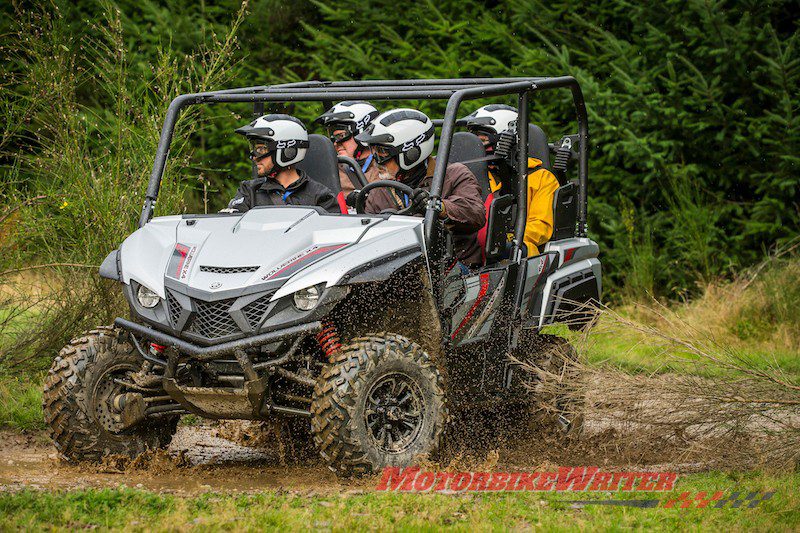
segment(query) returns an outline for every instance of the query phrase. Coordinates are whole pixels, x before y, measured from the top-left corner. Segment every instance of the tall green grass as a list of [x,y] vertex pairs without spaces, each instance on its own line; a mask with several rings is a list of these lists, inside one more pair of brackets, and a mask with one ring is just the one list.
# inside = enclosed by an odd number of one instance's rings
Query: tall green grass
[[[136,228],[164,114],[170,100],[181,93],[198,92],[227,85],[239,66],[231,58],[237,45],[235,34],[244,17],[244,8],[232,13],[227,32],[219,36],[211,33],[187,55],[173,50],[168,41],[158,47],[154,60],[145,63],[123,26],[123,15],[116,4],[104,1],[102,17],[76,30],[73,20],[66,20],[58,9],[18,9],[16,23],[3,42],[5,64],[0,95],[0,118],[7,126],[0,140],[0,279],[0,303],[7,317],[0,321],[0,365],[13,365],[37,355],[48,361],[67,339],[85,329],[105,322],[125,308],[117,289],[97,278],[96,266]],[[194,148],[188,141],[203,123],[202,117],[192,110],[183,114],[177,126],[158,205],[159,213],[180,213],[187,209],[187,190],[198,177],[186,164]],[[36,320],[26,318],[35,312]]]
[[42,386],[39,378],[40,374],[36,373],[32,376],[14,377],[4,375],[0,372],[0,429],[32,430],[43,429],[45,425],[42,412]]

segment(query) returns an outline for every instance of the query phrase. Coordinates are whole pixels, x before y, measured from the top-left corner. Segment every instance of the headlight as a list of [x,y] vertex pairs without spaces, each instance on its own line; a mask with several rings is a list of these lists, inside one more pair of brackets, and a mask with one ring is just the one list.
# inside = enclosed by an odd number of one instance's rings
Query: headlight
[[146,308],[150,309],[155,307],[159,303],[160,299],[158,295],[143,285],[140,285],[137,294],[137,299],[140,305]]
[[294,293],[294,304],[297,309],[303,311],[310,311],[318,304],[321,293],[321,291],[317,285],[299,290]]

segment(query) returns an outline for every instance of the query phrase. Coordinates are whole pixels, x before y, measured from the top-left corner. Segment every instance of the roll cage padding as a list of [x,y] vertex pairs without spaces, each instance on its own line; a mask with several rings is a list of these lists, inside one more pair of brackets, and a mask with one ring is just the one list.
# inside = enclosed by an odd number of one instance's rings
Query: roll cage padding
[[[485,156],[485,152],[483,144],[477,136],[468,132],[456,132],[453,135],[448,164],[472,160],[481,158]],[[489,185],[487,161],[478,161],[465,164],[476,177],[481,188],[483,200],[485,200],[491,191]]]

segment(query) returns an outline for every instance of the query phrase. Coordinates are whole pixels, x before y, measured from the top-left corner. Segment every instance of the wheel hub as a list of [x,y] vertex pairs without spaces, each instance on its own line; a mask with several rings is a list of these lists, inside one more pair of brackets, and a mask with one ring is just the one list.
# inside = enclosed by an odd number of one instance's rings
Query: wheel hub
[[101,376],[94,389],[91,402],[96,419],[105,430],[111,433],[120,433],[128,426],[123,421],[121,416],[124,405],[125,391],[122,385],[115,382],[115,378],[123,378],[133,369],[123,368],[111,368]]
[[422,427],[424,404],[422,395],[419,388],[412,378],[402,373],[392,373],[382,377],[371,387],[367,396],[365,415],[365,420],[369,433],[375,445],[384,452],[396,454],[404,451],[414,442]]

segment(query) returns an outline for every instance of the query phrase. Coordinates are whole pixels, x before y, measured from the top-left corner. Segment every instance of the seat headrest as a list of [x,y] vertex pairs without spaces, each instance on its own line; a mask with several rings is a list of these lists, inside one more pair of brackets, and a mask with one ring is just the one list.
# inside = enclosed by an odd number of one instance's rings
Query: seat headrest
[[330,139],[322,135],[314,134],[309,134],[309,146],[306,154],[303,160],[296,165],[298,169],[304,170],[309,176],[309,178],[321,183],[330,189],[335,195],[342,191],[338,172],[337,157],[336,151]]
[[533,124],[529,124],[528,135],[528,148],[529,156],[541,160],[543,167],[550,169],[550,164],[549,149],[546,135],[541,128]]
[[[482,141],[475,135],[469,132],[457,132],[453,134],[448,164],[472,160],[485,157],[485,152]],[[486,161],[479,161],[465,164],[476,177],[481,187],[483,197],[485,200],[490,191],[488,175],[488,167]]]

